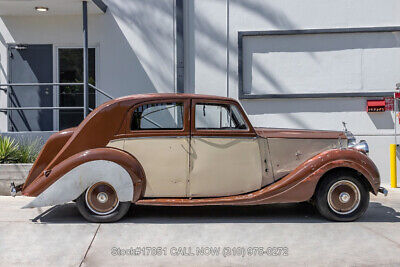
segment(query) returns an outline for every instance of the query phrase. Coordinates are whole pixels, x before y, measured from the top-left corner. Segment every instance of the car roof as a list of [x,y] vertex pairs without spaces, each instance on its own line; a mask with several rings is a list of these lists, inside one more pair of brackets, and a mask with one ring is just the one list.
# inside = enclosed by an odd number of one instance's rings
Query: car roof
[[126,96],[115,99],[115,101],[137,100],[150,100],[155,99],[153,100],[166,99],[174,99],[178,98],[187,99],[202,99],[221,100],[225,100],[236,101],[235,99],[226,97],[211,95],[196,94],[178,93],[152,93],[148,94],[138,94]]

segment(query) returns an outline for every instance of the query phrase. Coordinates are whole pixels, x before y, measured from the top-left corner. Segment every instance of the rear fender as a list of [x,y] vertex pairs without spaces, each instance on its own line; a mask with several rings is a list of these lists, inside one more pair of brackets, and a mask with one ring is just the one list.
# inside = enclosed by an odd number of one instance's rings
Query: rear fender
[[133,199],[134,190],[133,183],[127,171],[119,165],[113,162],[105,160],[97,160],[93,161],[87,162],[73,169],[64,175],[27,205],[24,208],[40,207],[61,204],[77,199],[88,187],[98,182],[105,182],[111,185],[116,191],[119,201],[123,202],[130,201]]
[[22,191],[23,195],[34,196],[37,198],[23,208],[47,206],[61,204],[71,201],[77,198],[89,187],[95,183],[102,181],[108,183],[113,186],[116,191],[120,201],[136,201],[142,194],[145,178],[143,169],[137,160],[132,156],[124,151],[113,148],[99,148],[81,152],[67,159],[56,166],[51,170],[47,170]]
[[40,174],[57,154],[62,148],[70,138],[74,132],[75,128],[70,128],[61,131],[50,136],[50,137],[45,144],[39,154],[32,167],[24,184],[22,189],[25,189],[36,177],[40,175]]

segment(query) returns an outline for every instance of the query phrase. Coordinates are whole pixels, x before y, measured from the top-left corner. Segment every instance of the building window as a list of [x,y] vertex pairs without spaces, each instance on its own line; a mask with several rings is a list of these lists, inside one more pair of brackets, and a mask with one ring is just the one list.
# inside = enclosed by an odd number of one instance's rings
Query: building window
[[132,116],[131,130],[174,130],[183,129],[183,113],[184,107],[183,103],[154,103],[142,105],[135,109]]
[[[59,83],[83,83],[83,48],[58,48],[59,76]],[[59,107],[83,107],[83,85],[77,86],[59,86]],[[77,126],[83,119],[83,109],[66,110],[60,109],[59,114],[59,130]],[[88,56],[89,62],[88,61],[89,83],[95,85],[96,78],[95,73],[95,48],[89,48],[89,52]],[[89,87],[89,107],[93,109],[95,108],[95,90]]]
[[244,119],[238,110],[236,106],[232,105],[210,104],[196,104],[195,111],[195,125],[196,129],[205,130],[220,130],[243,129],[248,129]]

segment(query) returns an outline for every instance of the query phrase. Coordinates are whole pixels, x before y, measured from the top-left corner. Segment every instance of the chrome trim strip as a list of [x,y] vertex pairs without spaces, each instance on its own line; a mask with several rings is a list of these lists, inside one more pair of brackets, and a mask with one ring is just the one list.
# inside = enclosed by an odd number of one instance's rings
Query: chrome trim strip
[[257,139],[258,137],[259,136],[252,137],[254,136],[205,136],[195,135],[197,136],[192,136],[192,138],[210,138],[227,139]]
[[142,139],[159,138],[157,139],[162,138],[172,138],[170,139],[177,138],[189,138],[190,136],[189,135],[185,136],[149,136],[133,137],[128,137],[124,138],[124,137],[117,139],[115,139],[109,142],[124,140],[129,140]]
[[138,139],[161,138],[190,138],[188,137],[195,138],[217,138],[222,139],[220,138],[227,139],[256,139],[260,137],[256,136],[212,136],[203,136],[195,135],[197,136],[192,136],[186,135],[188,136],[155,136],[135,137],[131,137],[115,139],[111,140],[110,143],[111,143],[123,140],[133,140]]

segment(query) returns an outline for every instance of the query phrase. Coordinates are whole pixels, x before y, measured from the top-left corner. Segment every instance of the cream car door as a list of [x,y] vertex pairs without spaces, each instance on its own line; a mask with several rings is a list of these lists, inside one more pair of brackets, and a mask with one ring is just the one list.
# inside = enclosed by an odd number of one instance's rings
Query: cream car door
[[[146,177],[146,184],[145,197],[186,197],[188,176],[189,174],[189,127],[185,121],[184,116],[185,112],[184,103],[176,103],[174,102],[162,103],[157,102],[140,106],[133,111],[131,128],[133,137],[125,138],[123,148],[128,152],[135,156],[141,164],[144,169]],[[147,136],[134,137],[137,132],[141,136],[145,132]]]
[[203,103],[197,101],[192,104],[192,128],[190,162],[190,171],[189,190],[188,195],[191,197],[211,197],[235,195],[256,190],[261,188],[262,178],[262,171],[260,151],[258,141],[256,135],[251,133],[249,127],[238,107],[233,104]]

